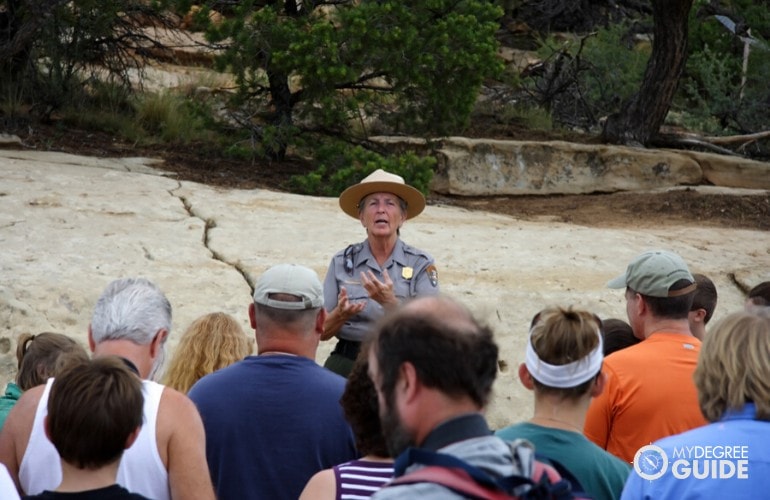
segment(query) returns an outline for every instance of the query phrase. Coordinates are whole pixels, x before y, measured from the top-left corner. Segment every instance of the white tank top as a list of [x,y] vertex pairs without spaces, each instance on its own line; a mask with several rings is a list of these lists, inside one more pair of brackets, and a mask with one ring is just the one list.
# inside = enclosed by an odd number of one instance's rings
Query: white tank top
[[[157,448],[156,435],[156,422],[159,405],[164,386],[151,381],[144,380],[143,384],[144,406],[143,415],[144,421],[137,439],[129,449],[123,453],[116,482],[132,492],[157,500],[170,500],[170,494],[167,471],[164,466]],[[50,389],[54,378],[49,378],[37,408],[33,425],[28,444],[19,468],[19,480],[22,488],[27,495],[36,495],[45,490],[53,490],[60,484],[62,477],[60,459],[54,446],[48,439],[44,431],[44,419],[47,414],[47,405]]]

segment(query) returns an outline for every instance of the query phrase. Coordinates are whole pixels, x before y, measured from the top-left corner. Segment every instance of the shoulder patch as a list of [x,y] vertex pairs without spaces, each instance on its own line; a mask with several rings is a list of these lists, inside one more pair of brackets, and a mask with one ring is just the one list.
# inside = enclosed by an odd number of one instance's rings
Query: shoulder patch
[[433,263],[427,267],[425,272],[427,273],[430,281],[433,286],[436,287],[438,286],[438,272],[436,267]]

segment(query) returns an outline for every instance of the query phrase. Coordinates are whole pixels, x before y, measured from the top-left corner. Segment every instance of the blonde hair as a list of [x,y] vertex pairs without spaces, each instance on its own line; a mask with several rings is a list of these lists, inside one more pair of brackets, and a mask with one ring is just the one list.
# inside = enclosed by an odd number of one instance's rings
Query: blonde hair
[[[543,310],[536,315],[531,324],[531,339],[532,347],[540,360],[552,365],[565,365],[583,359],[596,349],[600,341],[601,321],[595,314],[584,310],[573,309],[571,306],[567,308],[561,307],[550,307]],[[566,399],[576,399],[588,392],[594,382],[595,378],[574,387],[564,389],[546,386],[533,377],[534,384],[538,392],[562,395]]]
[[230,315],[219,312],[205,315],[196,319],[187,329],[182,336],[175,350],[163,380],[164,384],[186,394],[194,383],[202,377],[242,359],[251,354],[253,349],[253,339],[247,337],[239,323]]
[[756,419],[770,421],[770,366],[767,361],[770,357],[770,316],[741,311],[731,314],[720,321],[710,329],[703,342],[694,376],[695,383],[698,390],[699,405],[705,418],[712,422],[721,419],[727,410],[740,410],[746,402],[753,402],[756,406]]

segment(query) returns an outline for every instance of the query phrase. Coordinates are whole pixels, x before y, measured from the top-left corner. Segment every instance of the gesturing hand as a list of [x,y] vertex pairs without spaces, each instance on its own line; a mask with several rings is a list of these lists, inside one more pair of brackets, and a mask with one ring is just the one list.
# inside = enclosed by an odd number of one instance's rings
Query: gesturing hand
[[365,301],[354,303],[350,302],[345,287],[341,287],[338,297],[338,301],[337,305],[326,317],[324,324],[324,331],[321,336],[321,340],[327,340],[334,337],[348,319],[362,311],[366,305]]
[[346,320],[362,311],[366,305],[365,302],[361,302],[353,303],[349,301],[347,291],[345,287],[342,287],[338,296],[338,302],[337,307],[342,318]]
[[397,304],[398,300],[395,295],[394,290],[393,283],[387,271],[383,272],[383,282],[379,281],[372,271],[361,272],[361,282],[368,294],[370,298],[378,302],[384,307],[392,306]]

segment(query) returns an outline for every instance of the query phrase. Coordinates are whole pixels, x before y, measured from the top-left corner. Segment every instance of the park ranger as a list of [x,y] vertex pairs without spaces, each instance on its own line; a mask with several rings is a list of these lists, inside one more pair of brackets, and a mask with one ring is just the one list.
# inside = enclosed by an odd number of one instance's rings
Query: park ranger
[[395,306],[405,299],[421,295],[434,295],[439,293],[438,272],[433,259],[428,253],[405,244],[400,238],[400,229],[404,222],[420,214],[425,206],[425,198],[417,189],[406,184],[401,176],[378,169],[358,183],[348,188],[340,195],[339,204],[343,211],[352,217],[359,219],[367,234],[365,241],[347,246],[332,257],[324,283],[324,301],[328,314],[324,327],[323,340],[337,337],[337,344],[324,366],[346,377],[359,351],[361,343],[374,322],[382,316],[385,310]]

